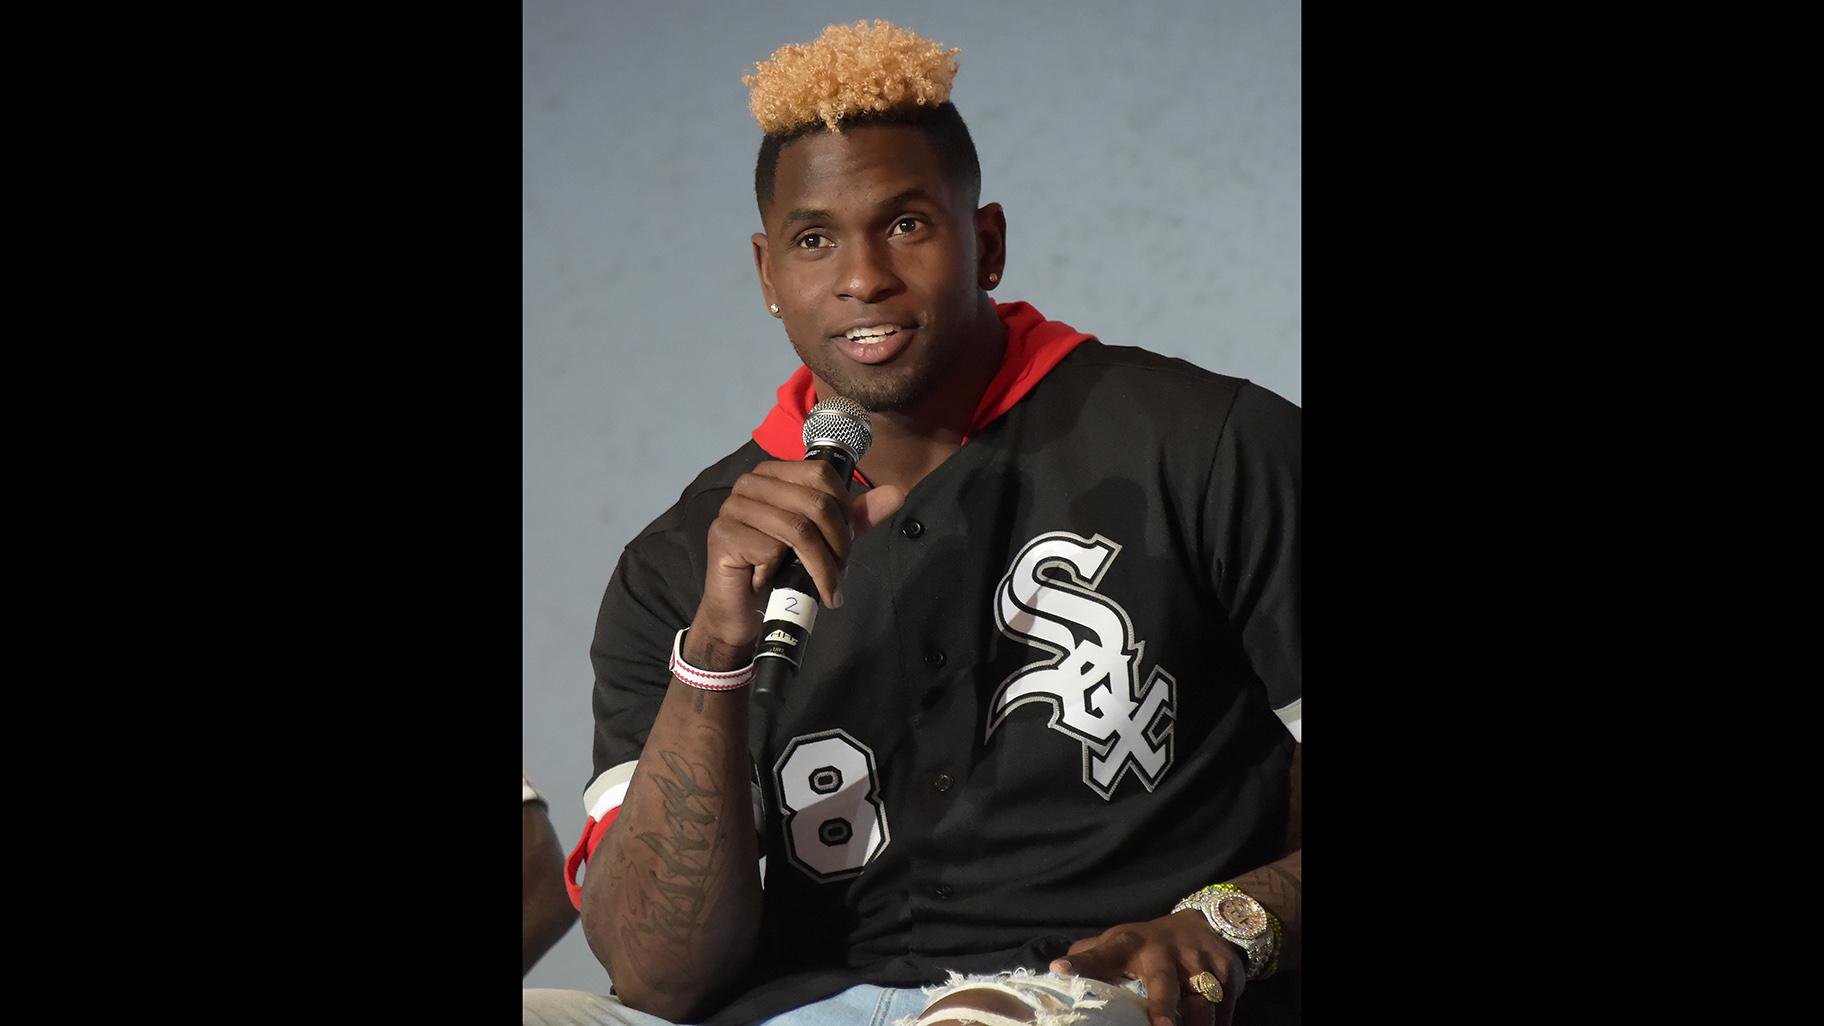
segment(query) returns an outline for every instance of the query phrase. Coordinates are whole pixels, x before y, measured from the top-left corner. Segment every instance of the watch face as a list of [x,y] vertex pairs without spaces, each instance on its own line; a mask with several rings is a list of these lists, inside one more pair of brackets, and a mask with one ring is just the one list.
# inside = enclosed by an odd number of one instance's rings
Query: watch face
[[1217,901],[1215,911],[1217,918],[1228,926],[1228,931],[1243,938],[1257,937],[1268,929],[1268,925],[1264,909],[1253,898],[1240,894],[1224,894]]

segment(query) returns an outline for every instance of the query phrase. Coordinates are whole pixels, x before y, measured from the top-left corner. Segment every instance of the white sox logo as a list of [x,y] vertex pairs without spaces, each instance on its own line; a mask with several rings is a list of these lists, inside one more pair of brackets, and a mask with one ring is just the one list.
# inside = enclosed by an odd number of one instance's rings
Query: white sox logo
[[1084,783],[1107,801],[1130,767],[1150,792],[1172,765],[1176,680],[1162,668],[1154,667],[1141,688],[1138,676],[1146,643],[1135,640],[1132,622],[1123,607],[1095,591],[1122,546],[1098,534],[1090,540],[1069,532],[1049,532],[1024,546],[996,590],[995,621],[1004,635],[1050,653],[1047,658],[1024,667],[999,685],[990,708],[986,737],[990,738],[1013,709],[1033,701],[1052,705],[1051,728],[1082,742]]

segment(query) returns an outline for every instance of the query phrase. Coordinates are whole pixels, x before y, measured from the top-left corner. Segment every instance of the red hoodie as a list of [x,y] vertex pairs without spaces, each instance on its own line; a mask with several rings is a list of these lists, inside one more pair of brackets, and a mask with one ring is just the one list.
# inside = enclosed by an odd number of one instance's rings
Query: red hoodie
[[[1049,320],[1027,302],[996,303],[996,311],[1006,328],[1006,346],[1001,366],[987,387],[965,433],[963,442],[1014,407],[1049,371],[1079,344],[1093,337],[1063,323]],[[810,369],[801,366],[777,391],[777,403],[751,437],[769,454],[779,460],[803,460],[806,451],[802,438],[803,424],[817,398]]]

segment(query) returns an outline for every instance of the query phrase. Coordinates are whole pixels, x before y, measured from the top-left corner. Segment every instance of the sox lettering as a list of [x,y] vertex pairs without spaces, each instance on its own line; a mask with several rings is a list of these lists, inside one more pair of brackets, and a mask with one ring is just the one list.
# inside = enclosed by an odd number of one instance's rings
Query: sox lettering
[[1049,653],[1048,657],[1018,670],[999,686],[991,705],[986,735],[989,739],[1014,708],[1034,701],[1052,705],[1050,727],[1082,743],[1084,783],[1108,801],[1130,768],[1150,792],[1172,765],[1176,683],[1171,674],[1155,665],[1142,688],[1138,676],[1146,643],[1135,639],[1132,622],[1124,608],[1095,590],[1122,547],[1099,534],[1089,539],[1063,531],[1040,535],[1023,548],[996,590],[995,619],[1002,634]]

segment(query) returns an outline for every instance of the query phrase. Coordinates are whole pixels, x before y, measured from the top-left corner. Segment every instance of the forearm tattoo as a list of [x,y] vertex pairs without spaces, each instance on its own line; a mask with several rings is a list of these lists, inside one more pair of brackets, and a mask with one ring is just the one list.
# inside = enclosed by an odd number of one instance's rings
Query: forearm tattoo
[[1281,963],[1285,966],[1296,966],[1300,960],[1299,953],[1302,949],[1301,905],[1302,851],[1297,851],[1278,861],[1238,877],[1233,881],[1240,889],[1260,902],[1280,920],[1283,935],[1282,940]]
[[[661,829],[637,833],[634,838],[652,853],[647,886],[628,886],[632,881],[610,880],[614,890],[629,900],[618,930],[622,957],[632,961],[630,968],[642,981],[661,989],[680,987],[702,978],[698,962],[717,853],[716,834],[724,791],[715,785],[712,771],[674,751],[656,752],[662,768],[653,768],[649,779],[663,799]],[[632,858],[620,863],[632,869]]]

